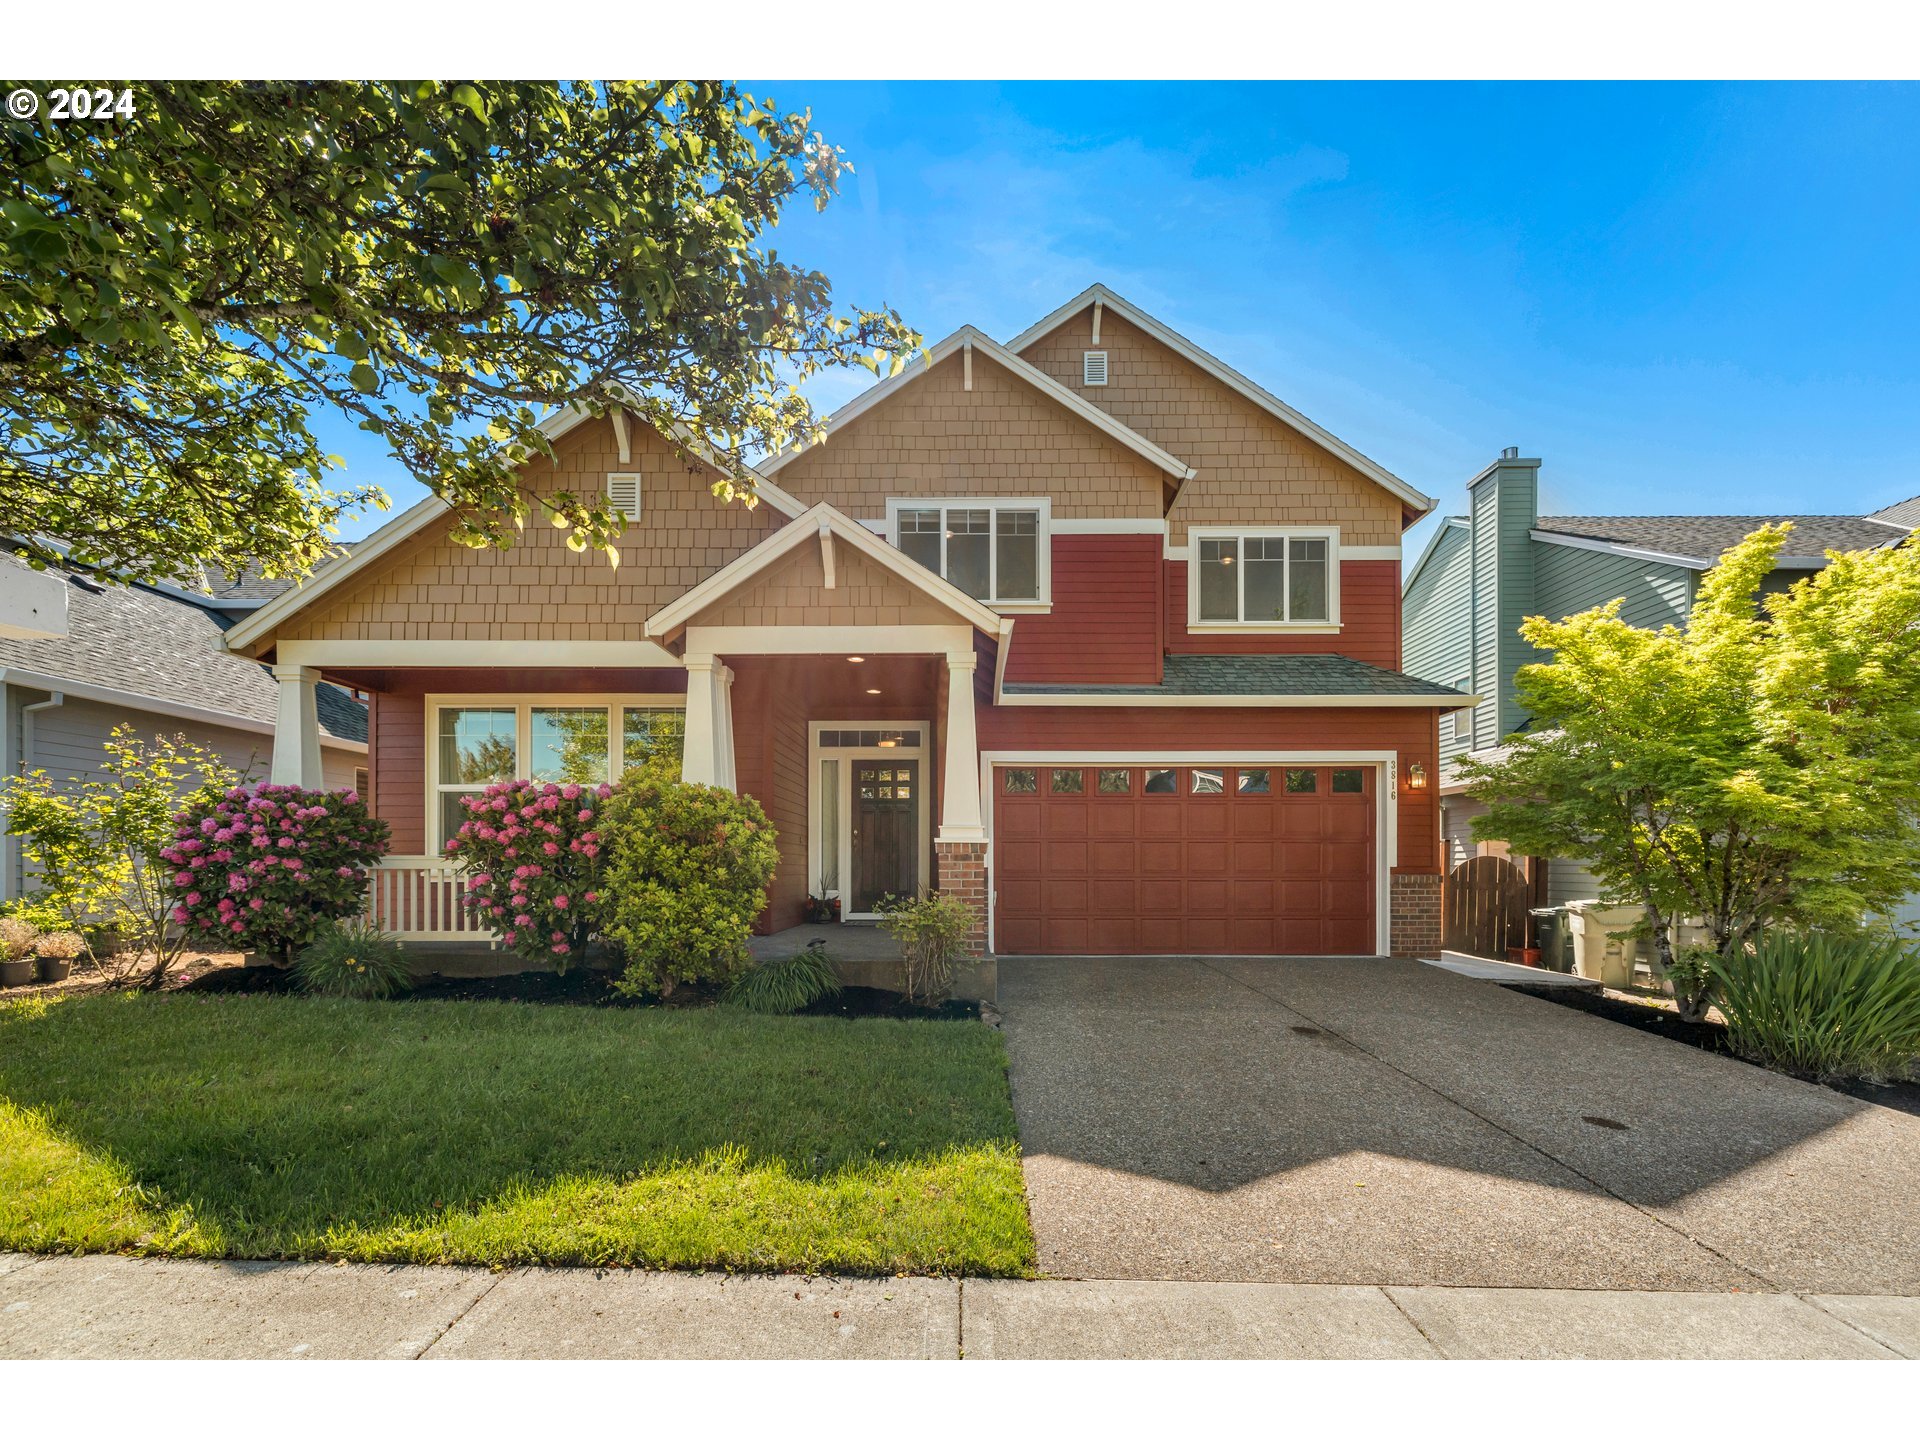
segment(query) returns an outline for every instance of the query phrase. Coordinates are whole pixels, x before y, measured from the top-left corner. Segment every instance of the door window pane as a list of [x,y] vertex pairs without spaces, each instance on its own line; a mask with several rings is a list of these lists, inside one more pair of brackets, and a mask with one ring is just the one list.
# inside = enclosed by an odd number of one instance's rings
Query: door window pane
[[1288,769],[1285,773],[1285,787],[1288,794],[1316,793],[1317,789],[1317,771],[1310,769]]
[[1172,769],[1150,769],[1145,772],[1144,794],[1177,794],[1176,772]]
[[622,751],[622,770],[636,768],[656,753],[678,761],[683,754],[685,725],[684,711],[678,708],[661,707],[629,708],[623,710]]
[[1110,795],[1124,795],[1132,793],[1131,770],[1124,768],[1100,769],[1098,777],[1098,793]]
[[1221,795],[1225,794],[1224,772],[1218,769],[1202,769],[1196,768],[1190,772],[1191,788],[1192,793],[1198,795]]
[[1265,769],[1242,769],[1237,772],[1237,792],[1241,794],[1270,794],[1270,772]]
[[1323,538],[1289,540],[1288,585],[1288,617],[1293,621],[1324,621],[1330,617],[1328,541]]
[[899,517],[899,531],[900,549],[911,558],[935,573],[941,571],[941,517],[938,509],[901,510]]
[[1242,620],[1269,623],[1285,620],[1285,540],[1276,538],[1250,537],[1243,542],[1244,563]]
[[1234,568],[1239,545],[1235,538],[1202,538],[1198,543],[1195,562],[1199,568],[1199,620],[1235,622],[1239,619],[1237,578]]
[[1010,768],[1003,772],[1005,793],[1018,795],[1038,793],[1037,775],[1034,769]]
[[517,711],[513,708],[470,708],[444,707],[439,712],[439,784],[483,785],[515,778],[517,767]]
[[608,757],[608,710],[601,708],[536,706],[531,709],[531,779],[543,782],[601,783],[607,779]]
[[992,511],[984,509],[953,509],[946,512],[946,578],[965,593],[977,599],[988,599],[991,593],[990,552]]
[[1068,794],[1078,795],[1084,793],[1084,771],[1077,769],[1053,769],[1051,773],[1050,789],[1052,793],[1057,795]]
[[999,511],[995,518],[996,536],[997,600],[1037,600],[1039,592],[1038,575],[1039,540],[1038,513],[1034,511]]
[[1364,793],[1364,770],[1356,769],[1334,769],[1331,774],[1331,793]]
[[819,846],[822,893],[838,891],[840,884],[839,861],[840,839],[840,780],[838,759],[824,759],[820,765],[820,825]]

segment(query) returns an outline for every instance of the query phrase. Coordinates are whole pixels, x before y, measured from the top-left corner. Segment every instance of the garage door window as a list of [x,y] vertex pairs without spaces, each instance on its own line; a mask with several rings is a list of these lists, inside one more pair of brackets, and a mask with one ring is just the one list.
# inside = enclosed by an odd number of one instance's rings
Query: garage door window
[[1286,794],[1311,794],[1317,792],[1317,771],[1310,769],[1288,769],[1285,773],[1285,784]]
[[1004,792],[1008,794],[1034,794],[1038,792],[1037,773],[1034,769],[1009,768],[1003,771],[1004,781]]
[[1145,773],[1144,793],[1150,795],[1170,795],[1178,793],[1176,770],[1170,769],[1149,769]]
[[1076,795],[1084,793],[1084,772],[1080,770],[1055,769],[1051,771],[1050,784],[1051,793],[1057,795]]
[[1196,795],[1225,795],[1225,772],[1218,769],[1195,769],[1190,772],[1191,792]]
[[1104,795],[1130,795],[1132,791],[1132,771],[1124,768],[1112,768],[1099,770],[1097,786],[1098,793]]
[[1237,792],[1241,794],[1257,794],[1262,795],[1270,793],[1270,772],[1265,769],[1242,769],[1237,772],[1236,781]]
[[1332,780],[1331,789],[1333,793],[1339,794],[1343,793],[1352,794],[1364,793],[1364,770],[1356,769],[1336,769],[1332,771]]

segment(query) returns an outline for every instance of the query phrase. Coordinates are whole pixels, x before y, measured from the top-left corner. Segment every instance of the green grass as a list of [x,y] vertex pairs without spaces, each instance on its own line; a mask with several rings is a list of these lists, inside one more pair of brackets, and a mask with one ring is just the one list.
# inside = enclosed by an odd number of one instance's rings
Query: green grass
[[985,1026],[949,1022],[768,1017],[728,1010],[614,1010],[464,1002],[388,1003],[175,993],[0,1004],[0,1249],[397,1261],[1025,1275],[1035,1265],[1000,1036]]

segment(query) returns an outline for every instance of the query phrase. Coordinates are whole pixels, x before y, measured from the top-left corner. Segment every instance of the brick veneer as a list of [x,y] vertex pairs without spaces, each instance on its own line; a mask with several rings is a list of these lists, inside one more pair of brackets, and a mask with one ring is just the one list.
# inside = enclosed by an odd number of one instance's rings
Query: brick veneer
[[1436,874],[1395,874],[1391,878],[1390,898],[1391,954],[1401,958],[1435,958],[1441,951],[1441,893],[1442,877]]
[[987,923],[987,887],[986,844],[979,842],[952,842],[936,841],[933,847],[937,888],[943,893],[963,901],[975,911],[975,924],[967,939],[967,953],[978,958],[986,953]]

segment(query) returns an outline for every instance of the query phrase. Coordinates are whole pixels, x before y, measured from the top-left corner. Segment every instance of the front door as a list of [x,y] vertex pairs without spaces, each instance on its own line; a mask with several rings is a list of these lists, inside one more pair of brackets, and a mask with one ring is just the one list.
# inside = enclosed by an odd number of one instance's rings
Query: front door
[[912,897],[918,892],[918,808],[920,803],[919,762],[914,760],[858,760],[853,762],[852,849],[853,913],[875,912],[885,895]]

